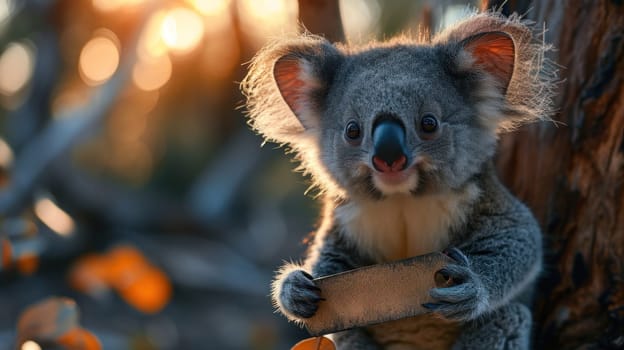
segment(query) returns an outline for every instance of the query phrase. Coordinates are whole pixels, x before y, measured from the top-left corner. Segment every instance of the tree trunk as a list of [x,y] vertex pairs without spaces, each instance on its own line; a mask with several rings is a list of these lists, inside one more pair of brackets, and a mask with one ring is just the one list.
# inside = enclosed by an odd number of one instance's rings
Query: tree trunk
[[[534,124],[502,138],[497,164],[502,177],[511,190],[527,203],[542,224],[547,248],[546,267],[536,298],[535,321],[535,347],[549,349],[562,348],[603,349],[624,348],[624,53],[624,3],[604,0],[589,2],[574,1],[558,2],[544,0],[535,2],[527,17],[546,27],[546,41],[555,47],[553,60],[562,66],[555,122]],[[527,1],[511,1],[503,12],[518,10],[509,5],[525,6]]]
[[299,0],[299,20],[309,32],[321,35],[331,42],[345,42],[345,36],[342,24],[339,8],[338,1],[334,0]]

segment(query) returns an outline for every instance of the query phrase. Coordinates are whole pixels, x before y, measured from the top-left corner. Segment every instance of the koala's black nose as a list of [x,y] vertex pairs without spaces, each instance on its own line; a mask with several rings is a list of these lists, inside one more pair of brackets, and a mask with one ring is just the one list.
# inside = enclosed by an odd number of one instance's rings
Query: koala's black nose
[[405,169],[407,162],[407,158],[405,148],[405,131],[403,125],[397,119],[382,117],[374,124],[372,137],[374,152],[372,160],[374,168],[381,172],[397,172]]

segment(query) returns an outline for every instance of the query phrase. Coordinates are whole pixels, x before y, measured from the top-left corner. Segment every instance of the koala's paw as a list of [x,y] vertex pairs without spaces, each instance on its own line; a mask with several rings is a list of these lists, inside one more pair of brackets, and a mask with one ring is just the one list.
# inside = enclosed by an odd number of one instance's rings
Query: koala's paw
[[455,248],[449,248],[443,252],[456,262],[448,265],[436,272],[435,276],[437,288],[431,289],[429,294],[433,298],[433,302],[423,304],[424,307],[447,318],[452,320],[463,321],[474,319],[488,309],[488,293],[480,279],[470,268],[470,264],[469,260],[462,252]]
[[320,295],[320,290],[315,284],[312,276],[302,270],[296,270],[289,273],[283,280],[281,289],[279,292],[279,300],[284,313],[292,315],[298,318],[310,318],[315,314],[318,308],[318,304],[322,299]]

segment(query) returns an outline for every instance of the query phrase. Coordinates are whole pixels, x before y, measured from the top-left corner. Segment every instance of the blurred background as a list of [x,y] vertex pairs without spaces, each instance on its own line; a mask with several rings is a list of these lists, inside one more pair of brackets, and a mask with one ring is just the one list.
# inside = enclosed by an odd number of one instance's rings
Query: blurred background
[[[273,312],[268,294],[271,276],[283,260],[298,260],[305,249],[304,240],[316,225],[318,207],[311,194],[304,195],[309,182],[292,170],[296,165],[273,144],[266,144],[247,127],[239,86],[251,57],[268,39],[297,30],[299,22],[335,41],[360,42],[391,37],[402,31],[416,35],[420,28],[433,32],[465,14],[470,1],[413,1],[345,0],[339,1],[245,0],[0,0],[0,350],[13,349],[17,340],[29,338],[28,324],[52,314],[64,315],[66,304],[54,304],[48,309],[24,316],[23,311],[52,295],[72,298],[80,310],[78,324],[99,339],[105,349],[285,349],[308,335]],[[71,321],[56,315],[48,324],[57,340]],[[328,19],[321,8],[330,2],[342,16]],[[20,349],[37,350],[43,345],[28,341]]]

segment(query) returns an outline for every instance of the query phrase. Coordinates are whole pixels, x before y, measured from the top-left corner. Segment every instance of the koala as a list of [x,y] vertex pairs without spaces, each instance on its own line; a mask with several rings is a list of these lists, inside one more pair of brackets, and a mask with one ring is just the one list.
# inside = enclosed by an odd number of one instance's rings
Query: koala
[[409,318],[332,334],[338,349],[525,349],[529,348],[532,316],[526,303],[542,267],[542,241],[540,228],[530,211],[499,182],[492,160],[500,133],[526,122],[547,119],[550,112],[555,71],[543,56],[548,47],[516,14],[508,18],[494,12],[474,14],[425,43],[403,38],[357,47],[333,44],[309,33],[276,39],[255,56],[241,88],[246,96],[250,125],[267,139],[288,146],[300,161],[302,169],[310,175],[323,203],[321,222],[303,263],[287,263],[278,272],[272,284],[272,298],[277,309],[290,320],[300,323],[315,314],[323,294],[312,279],[361,267],[441,251],[453,261],[437,272],[451,283],[429,290],[430,302],[423,305],[431,313]]

